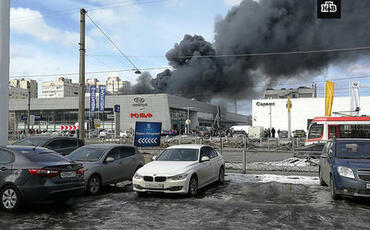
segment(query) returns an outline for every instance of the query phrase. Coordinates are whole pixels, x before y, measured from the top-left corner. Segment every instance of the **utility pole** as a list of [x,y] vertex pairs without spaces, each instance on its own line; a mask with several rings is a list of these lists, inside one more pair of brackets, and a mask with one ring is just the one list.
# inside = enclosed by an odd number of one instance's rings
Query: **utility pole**
[[84,8],[80,9],[80,41],[79,46],[80,44],[79,52],[80,50],[79,69],[79,106],[78,117],[79,127],[78,131],[80,140],[84,140],[85,138],[85,52],[86,54],[85,45],[85,16],[87,12]]
[[0,145],[3,146],[8,145],[8,119],[9,97],[9,51],[10,29],[10,0],[1,0],[0,3],[0,109]]
[[27,81],[28,98],[27,109],[27,136],[31,135],[30,134],[30,112],[31,96],[31,90],[30,81]]

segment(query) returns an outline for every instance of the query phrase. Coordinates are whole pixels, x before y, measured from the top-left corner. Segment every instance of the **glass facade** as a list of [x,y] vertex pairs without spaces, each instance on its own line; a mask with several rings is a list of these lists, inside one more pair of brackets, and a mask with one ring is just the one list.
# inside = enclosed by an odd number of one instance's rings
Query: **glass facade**
[[[75,125],[76,122],[78,122],[78,110],[32,110],[30,115],[36,115],[35,124],[29,128],[47,130],[59,130],[61,125]],[[104,123],[104,128],[110,129],[113,123],[113,119],[108,119],[108,114],[113,114],[113,109],[108,109],[103,113],[91,113],[87,110],[85,110],[85,118],[86,122],[92,121],[98,118]],[[15,130],[23,130],[27,125],[27,111],[15,111]]]

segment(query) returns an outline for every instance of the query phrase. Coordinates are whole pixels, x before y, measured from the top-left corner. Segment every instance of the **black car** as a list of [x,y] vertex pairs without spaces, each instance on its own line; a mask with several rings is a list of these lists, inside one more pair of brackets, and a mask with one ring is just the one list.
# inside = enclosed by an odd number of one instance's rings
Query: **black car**
[[0,147],[0,190],[1,206],[7,211],[14,211],[19,208],[23,201],[67,200],[70,196],[84,193],[84,181],[83,177],[84,171],[81,164],[73,163],[64,157],[48,149],[39,147],[18,146],[14,146]]
[[79,139],[71,137],[63,137],[43,136],[31,136],[18,141],[14,143],[14,145],[27,146],[32,146],[43,147],[49,149],[50,149],[63,155],[66,155],[72,152],[78,148],[84,145],[83,141]]

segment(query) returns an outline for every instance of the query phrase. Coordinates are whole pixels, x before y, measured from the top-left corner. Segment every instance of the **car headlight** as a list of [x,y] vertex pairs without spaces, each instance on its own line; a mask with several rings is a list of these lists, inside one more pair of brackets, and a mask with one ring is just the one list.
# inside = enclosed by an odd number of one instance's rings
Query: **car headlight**
[[186,178],[188,174],[184,173],[182,174],[180,174],[173,176],[168,177],[168,179],[175,180],[182,180]]
[[137,173],[135,173],[134,178],[134,179],[138,179],[139,180],[143,178],[143,176]]
[[352,169],[348,168],[349,167],[338,166],[337,170],[339,175],[345,177],[355,179],[355,177]]

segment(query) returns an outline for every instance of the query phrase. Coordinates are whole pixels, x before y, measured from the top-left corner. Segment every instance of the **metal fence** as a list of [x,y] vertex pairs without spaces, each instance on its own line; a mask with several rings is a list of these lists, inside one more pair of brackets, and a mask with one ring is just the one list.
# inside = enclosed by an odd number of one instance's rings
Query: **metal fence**
[[[184,144],[204,144],[214,147],[219,153],[223,155],[226,163],[226,169],[237,171],[244,173],[248,171],[275,171],[286,172],[290,171],[309,172],[315,172],[318,170],[317,163],[317,158],[321,152],[303,151],[299,150],[304,144],[304,139],[300,138],[283,139],[273,138],[266,138],[255,140],[242,137],[207,137],[183,136],[167,137],[162,138],[160,147],[144,148],[139,148],[146,158],[147,161],[150,161],[152,157],[159,154],[169,146]],[[133,144],[135,138],[131,137],[126,137],[117,139],[112,138],[98,139],[100,138],[86,140],[86,144],[95,143],[110,143]]]
[[[152,157],[159,154],[169,146],[184,144],[203,144],[211,146],[224,156],[227,170],[232,170],[244,173],[248,171],[279,171],[285,172],[289,171],[314,172],[318,171],[317,163],[317,159],[322,152],[305,151],[299,150],[304,144],[304,138],[290,138],[292,139],[272,138],[249,139],[244,136],[232,137],[208,137],[186,136],[177,136],[171,137],[167,136],[161,138],[161,143],[160,147],[144,148],[139,148],[144,155],[147,162],[151,161]],[[85,144],[109,143],[126,144],[134,145],[134,136],[132,136],[117,138],[89,138],[85,140]],[[9,135],[9,143],[11,144],[26,136],[25,135]]]

